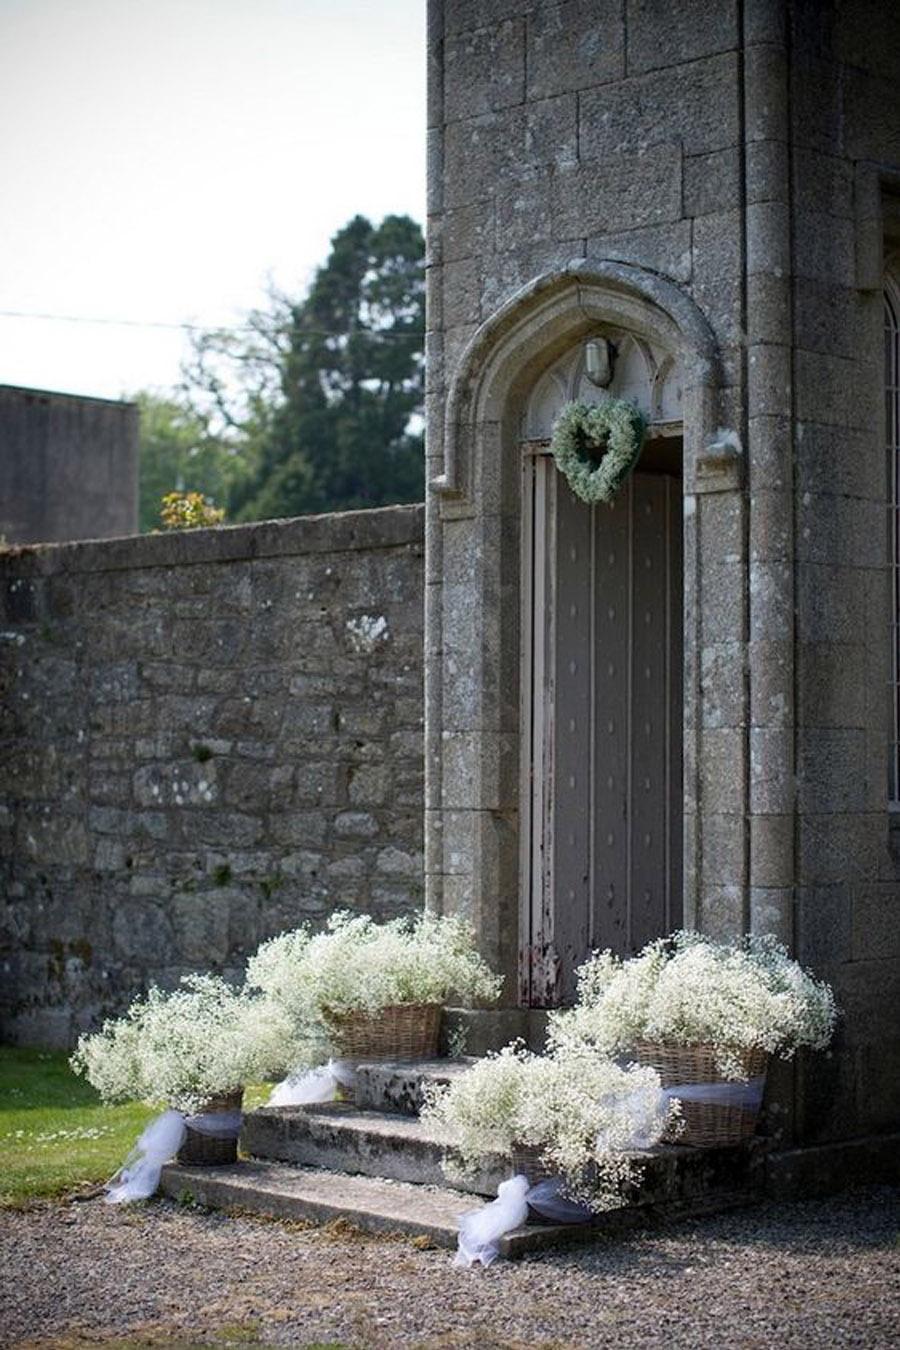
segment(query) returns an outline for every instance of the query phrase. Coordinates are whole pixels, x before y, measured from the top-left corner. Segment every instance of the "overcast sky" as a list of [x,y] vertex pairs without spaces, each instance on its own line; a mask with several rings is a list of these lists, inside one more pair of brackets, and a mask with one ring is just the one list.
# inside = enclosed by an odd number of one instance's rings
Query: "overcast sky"
[[[282,288],[298,293],[327,252],[329,236],[357,211],[378,220],[388,212],[408,213],[424,223],[424,0],[0,0],[0,310],[165,323],[230,324],[261,299],[268,275]],[[164,389],[176,380],[184,341],[180,331],[0,317],[0,382],[116,398],[145,386]]]

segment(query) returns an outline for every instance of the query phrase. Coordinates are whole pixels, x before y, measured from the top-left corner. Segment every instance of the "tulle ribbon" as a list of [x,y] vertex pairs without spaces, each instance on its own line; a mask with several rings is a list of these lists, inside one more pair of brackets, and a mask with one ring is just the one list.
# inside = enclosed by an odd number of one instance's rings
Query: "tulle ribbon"
[[550,1177],[530,1187],[525,1175],[519,1174],[499,1185],[496,1199],[479,1210],[463,1214],[459,1220],[458,1250],[454,1259],[454,1265],[467,1268],[477,1264],[488,1267],[499,1255],[501,1239],[507,1234],[525,1223],[530,1209],[549,1222],[564,1224],[590,1222],[595,1216],[589,1207],[573,1201],[563,1194],[563,1183],[561,1177]]
[[300,1073],[292,1074],[274,1088],[267,1102],[267,1106],[285,1106],[319,1104],[335,1100],[340,1089],[352,1089],[357,1081],[354,1066],[347,1061],[329,1060],[326,1065]]
[[700,1083],[676,1085],[664,1090],[663,1097],[670,1101],[675,1099],[688,1102],[703,1102],[728,1107],[736,1107],[748,1111],[758,1109],[761,1104],[766,1080],[765,1075],[742,1081],[725,1081],[713,1083]]
[[458,1250],[454,1260],[456,1266],[469,1267],[475,1264],[490,1265],[499,1254],[499,1244],[503,1236],[524,1223],[528,1213],[527,1197],[529,1189],[527,1178],[520,1174],[500,1184],[496,1199],[479,1210],[463,1214],[459,1220]]
[[214,1112],[190,1115],[171,1109],[165,1111],[151,1122],[142,1133],[120,1169],[106,1185],[105,1203],[120,1203],[149,1198],[158,1188],[162,1167],[175,1156],[184,1142],[188,1128],[196,1132],[219,1138],[237,1138],[241,1130],[242,1111]]

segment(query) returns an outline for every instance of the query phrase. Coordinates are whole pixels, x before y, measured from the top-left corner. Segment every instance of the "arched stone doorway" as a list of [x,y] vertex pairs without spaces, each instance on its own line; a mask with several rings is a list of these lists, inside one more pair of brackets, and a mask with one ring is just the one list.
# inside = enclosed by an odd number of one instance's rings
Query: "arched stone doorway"
[[[535,947],[533,878],[527,859],[533,848],[533,799],[525,788],[532,772],[529,686],[534,684],[534,643],[524,622],[532,582],[536,472],[551,484],[556,468],[522,470],[538,410],[570,395],[584,378],[578,366],[586,339],[601,333],[617,341],[620,358],[614,393],[636,388],[653,406],[654,432],[642,463],[640,493],[653,492],[671,545],[664,566],[673,568],[681,538],[684,558],[682,664],[676,641],[678,582],[669,577],[664,679],[669,687],[668,735],[681,731],[685,770],[679,782],[677,746],[665,750],[668,800],[666,916],[654,925],[658,931],[679,919],[678,889],[686,922],[695,922],[698,885],[696,836],[698,687],[697,539],[692,495],[699,462],[717,427],[717,366],[715,345],[704,318],[683,291],[655,275],[621,263],[580,261],[531,283],[479,329],[457,364],[441,423],[430,422],[432,464],[441,471],[431,480],[426,531],[426,903],[436,911],[464,913],[474,922],[484,954],[507,975],[507,1001],[532,1006],[554,1001],[571,991],[571,972],[588,942],[607,940],[597,924],[582,924],[582,935],[558,958],[559,972],[538,991],[522,954]],[[683,805],[683,885],[678,880],[676,798]],[[559,911],[561,891],[555,881],[539,894]],[[636,929],[613,944],[624,947],[652,933]],[[578,526],[586,537],[603,538],[584,516]],[[633,513],[633,484],[622,499]]]

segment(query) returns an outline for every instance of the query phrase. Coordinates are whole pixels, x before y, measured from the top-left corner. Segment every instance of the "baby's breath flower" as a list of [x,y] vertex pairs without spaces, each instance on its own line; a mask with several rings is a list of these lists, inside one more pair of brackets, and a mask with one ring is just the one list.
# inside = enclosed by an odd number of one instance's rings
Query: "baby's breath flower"
[[744,1075],[740,1052],[756,1047],[788,1060],[800,1046],[823,1049],[831,1039],[837,1014],[832,990],[790,958],[786,949],[772,935],[754,936],[731,943],[717,943],[690,931],[650,943],[635,957],[624,961],[608,951],[594,955],[578,971],[578,1004],[575,1009],[550,1015],[549,1043],[552,1049],[567,1050],[587,1045],[610,1055],[629,1053],[638,1041],[661,1042],[686,1046],[708,1044],[716,1049],[719,1069],[726,1078],[737,1079]]
[[248,1082],[264,1080],[277,1066],[284,1032],[261,1000],[233,990],[225,981],[211,975],[190,975],[171,993],[152,987],[145,998],[136,1000],[122,1018],[107,1021],[98,1033],[82,1036],[70,1061],[75,1072],[85,1075],[106,1102],[141,1100],[190,1112],[198,1110],[209,1098],[237,1090]]
[[501,982],[477,953],[472,927],[456,916],[438,918],[427,913],[414,921],[399,919],[379,924],[367,916],[340,912],[331,917],[325,931],[314,935],[305,926],[265,942],[247,964],[247,987],[262,992],[274,1015],[289,1027],[290,1046],[286,1045],[285,1070],[318,1062],[326,1056],[330,1019],[351,1012],[375,1013],[388,1006],[417,1003],[445,1003],[449,996],[468,1002],[489,1003],[498,997]]
[[546,1165],[563,1178],[567,1194],[599,1211],[621,1205],[623,1186],[637,1180],[641,1171],[633,1152],[657,1143],[677,1115],[677,1107],[664,1101],[656,1071],[632,1065],[624,1068],[585,1048],[551,1057],[536,1056],[517,1043],[484,1058],[449,1085],[428,1088],[422,1118],[434,1126],[450,1150],[457,1171],[473,1171],[491,1154],[508,1154],[515,1144],[537,1147]]

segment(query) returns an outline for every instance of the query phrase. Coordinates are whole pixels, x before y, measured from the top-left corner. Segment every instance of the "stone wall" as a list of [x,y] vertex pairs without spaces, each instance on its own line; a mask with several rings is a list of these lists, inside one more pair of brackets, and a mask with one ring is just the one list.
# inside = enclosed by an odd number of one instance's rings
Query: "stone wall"
[[136,404],[0,385],[0,535],[9,544],[109,538],[136,532],[138,519],[138,410]]
[[[787,33],[789,77],[780,94],[790,128],[790,233],[784,232],[792,276],[792,352],[776,352],[777,367],[790,373],[793,476],[776,437],[773,488],[792,500],[795,626],[795,779],[769,785],[780,801],[794,801],[796,814],[794,932],[800,956],[833,978],[844,1013],[837,1054],[800,1071],[796,1126],[800,1137],[818,1139],[897,1127],[900,1117],[900,820],[888,810],[891,650],[897,648],[887,504],[890,482],[884,420],[883,239],[891,196],[900,188],[900,104],[896,78],[900,60],[900,9],[870,0],[825,5],[796,0]],[[771,290],[771,304],[784,303],[785,282]],[[780,609],[786,596],[778,585],[771,597]]]
[[61,1044],[152,981],[170,983],[186,971],[209,968],[233,976],[261,939],[344,906],[386,917],[414,911],[422,902],[422,508],[414,506],[60,547],[17,549],[0,555],[2,689],[0,989],[3,1032],[21,1042]]
[[[626,0],[431,0],[429,11],[428,475],[426,638],[426,875],[433,904],[472,913],[488,950],[510,964],[520,904],[518,631],[522,599],[519,416],[529,390],[565,349],[633,307],[635,331],[661,335],[672,322],[681,358],[698,362],[697,314],[709,337],[711,380],[684,395],[685,910],[688,921],[715,935],[772,930],[833,982],[845,1013],[835,1051],[778,1069],[770,1092],[771,1117],[783,1139],[811,1145],[897,1128],[900,1078],[900,844],[887,799],[891,614],[881,335],[883,236],[890,213],[897,261],[900,119],[895,75],[900,48],[900,10],[871,0],[721,0]],[[709,491],[697,470],[718,426],[735,431],[742,449],[732,479]]]
[[[447,473],[446,440],[453,435],[469,472],[458,471],[458,493],[431,494],[428,540],[426,871],[434,904],[467,910],[492,933],[487,951],[512,975],[509,936],[517,925],[518,894],[520,518],[519,416],[530,387],[560,353],[603,320],[603,298],[629,295],[629,270],[640,279],[643,316],[656,315],[694,350],[685,370],[684,481],[692,510],[685,512],[685,713],[686,913],[690,921],[724,934],[744,926],[748,904],[748,693],[744,672],[748,618],[746,501],[738,490],[694,497],[696,457],[717,426],[743,429],[748,364],[743,267],[746,246],[742,175],[745,158],[741,10],[737,3],[671,5],[649,0],[538,0],[430,0],[430,145],[428,256],[428,472],[432,481]],[[569,292],[569,318],[546,330],[543,359],[534,338],[527,353],[508,356],[507,398],[451,427],[446,408],[464,400],[508,333],[524,332],[549,296]],[[463,663],[453,645],[458,633],[469,635],[483,604],[493,608],[482,624],[478,692],[462,708]],[[490,732],[499,769],[482,775],[483,743],[460,773],[449,757],[465,737]],[[697,825],[700,796],[706,797],[703,830]],[[699,642],[705,650],[704,679],[700,682]],[[708,566],[702,572],[695,560],[703,548]]]

